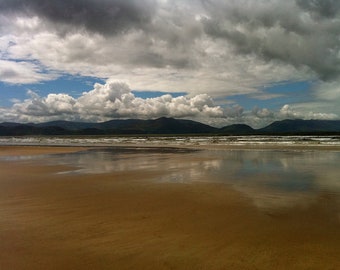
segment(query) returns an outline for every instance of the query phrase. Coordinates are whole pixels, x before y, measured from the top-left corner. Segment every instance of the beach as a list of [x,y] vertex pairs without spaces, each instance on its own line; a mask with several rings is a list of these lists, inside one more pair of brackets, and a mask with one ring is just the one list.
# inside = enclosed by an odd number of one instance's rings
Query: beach
[[[96,155],[96,159],[102,155],[113,155],[111,164],[120,164],[109,168],[108,162],[100,171],[86,171],[94,161],[84,163],[87,154],[77,158],[77,169],[73,163],[55,162],[52,157],[65,154],[64,160],[71,154],[96,149],[96,147],[0,146],[0,157],[7,157],[0,160],[0,269],[340,269],[338,254],[340,247],[340,228],[339,195],[324,189],[319,192],[302,192],[298,189],[289,195],[289,199],[282,203],[282,197],[275,198],[276,208],[268,206],[271,194],[252,185],[238,185],[205,179],[217,170],[217,160],[213,154],[202,155],[189,151],[183,154],[179,149],[138,153],[124,153],[117,155],[103,151]],[[322,172],[330,183],[337,178],[339,170],[334,169]],[[198,176],[193,169],[194,164],[207,172]],[[261,203],[258,198],[245,195],[256,192],[261,195]],[[251,176],[259,182],[263,181],[263,175]],[[319,153],[312,152],[313,160]],[[314,175],[313,183],[320,181]],[[198,181],[191,181],[186,178],[194,178]],[[42,154],[44,158],[33,158]],[[287,201],[295,206],[288,207]],[[153,157],[145,161],[146,156]]]

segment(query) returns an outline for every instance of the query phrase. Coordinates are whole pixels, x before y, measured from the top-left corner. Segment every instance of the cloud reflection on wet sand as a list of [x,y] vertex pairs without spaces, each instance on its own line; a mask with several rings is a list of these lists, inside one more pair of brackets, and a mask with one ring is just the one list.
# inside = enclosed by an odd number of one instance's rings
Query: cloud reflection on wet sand
[[[340,152],[324,151],[244,150],[207,150],[195,151],[188,149],[173,149],[169,148],[161,150],[156,148],[141,148],[137,149],[131,148],[99,148],[75,153],[61,154],[50,156],[45,162],[56,164],[71,166],[75,169],[59,173],[96,174],[130,171],[162,171],[162,176],[158,176],[154,181],[161,182],[181,183],[204,182],[212,182],[225,183],[252,200],[257,207],[264,210],[282,210],[295,207],[305,208],[317,201],[320,196],[330,196],[340,214],[340,182],[338,178],[340,171],[338,165],[340,161]],[[17,157],[18,161],[28,159],[30,157]],[[41,161],[36,155],[30,158]]]

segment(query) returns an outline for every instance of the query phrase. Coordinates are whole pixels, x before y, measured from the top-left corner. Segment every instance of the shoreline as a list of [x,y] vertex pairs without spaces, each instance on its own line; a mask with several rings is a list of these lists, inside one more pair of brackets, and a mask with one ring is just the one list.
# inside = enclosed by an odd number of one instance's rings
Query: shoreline
[[79,145],[71,144],[73,145],[64,144],[60,145],[38,144],[27,144],[19,145],[15,144],[11,145],[0,145],[0,156],[38,155],[46,154],[69,153],[99,148],[136,148],[140,149],[145,148],[145,149],[152,148],[168,148],[181,149],[204,150],[271,150],[304,151],[340,151],[340,145],[335,145],[299,144],[277,144],[273,143],[267,144],[256,144],[252,145],[248,144],[239,145],[231,144],[210,144],[192,145],[180,144],[182,145],[174,144],[143,144],[142,146],[134,143],[115,143],[111,144],[97,144]]
[[0,137],[0,147],[34,146],[39,147],[81,147],[85,148],[102,147],[139,147],[155,148],[163,147],[216,150],[217,149],[246,149],[252,150],[255,149],[266,149],[309,150],[323,150],[340,151],[340,136],[146,136],[133,135],[129,136],[38,136],[16,137]]

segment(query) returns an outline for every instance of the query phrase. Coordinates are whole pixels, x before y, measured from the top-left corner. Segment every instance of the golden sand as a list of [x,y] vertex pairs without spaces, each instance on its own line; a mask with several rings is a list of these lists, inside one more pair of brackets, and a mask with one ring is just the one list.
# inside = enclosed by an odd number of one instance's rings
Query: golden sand
[[[295,209],[276,215],[260,211],[246,198],[226,185],[213,183],[174,184],[149,181],[162,175],[162,170],[157,171],[139,170],[90,175],[74,174],[55,174],[63,169],[57,166],[41,166],[34,162],[0,162],[0,269],[8,270],[17,269],[340,269],[339,251],[340,247],[340,237],[339,220],[331,218],[325,214],[330,199],[319,197],[319,203],[311,206],[307,209]],[[55,153],[81,150],[79,148],[37,147],[0,147],[0,155]]]

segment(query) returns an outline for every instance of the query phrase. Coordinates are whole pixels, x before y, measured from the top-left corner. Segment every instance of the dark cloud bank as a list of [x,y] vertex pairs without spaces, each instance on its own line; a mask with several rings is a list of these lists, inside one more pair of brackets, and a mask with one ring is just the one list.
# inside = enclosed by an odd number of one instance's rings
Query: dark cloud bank
[[44,0],[10,0],[12,1],[2,0],[0,6],[2,13],[10,13],[17,15],[38,16],[47,20],[53,23],[62,24],[66,24],[70,26],[80,27],[84,27],[88,30],[105,34],[112,34],[127,30],[131,28],[141,28],[145,24],[149,23],[152,17],[155,12],[156,2],[152,0],[145,0],[141,1],[135,0],[103,0],[99,1],[93,0],[69,0],[65,1],[55,0],[48,1]]
[[[195,7],[208,16],[203,16],[201,20],[196,21],[196,33],[192,33],[191,40],[200,34],[201,25],[205,34],[216,39],[223,39],[234,45],[235,51],[241,54],[254,54],[267,61],[281,61],[297,67],[307,66],[324,80],[334,79],[339,76],[340,68],[339,46],[340,24],[339,16],[340,2],[336,0],[309,0],[283,1],[243,0],[237,1],[203,0],[201,1],[182,1],[189,6]],[[39,0],[10,0],[1,0],[0,5],[1,14],[37,16],[55,24],[67,25],[70,31],[80,27],[90,31],[108,35],[120,34],[130,30],[141,30],[145,32],[146,37],[164,40],[169,43],[185,44],[190,47],[187,37],[180,32],[189,25],[180,22],[187,22],[183,17],[193,14],[176,14],[183,16],[179,18],[173,14],[169,18],[159,12],[165,9],[169,12],[178,9],[178,1],[165,5],[153,0],[104,0],[100,1],[90,0],[71,0],[65,1],[53,0],[49,1]],[[148,53],[144,58],[140,57],[136,62],[144,60],[157,67],[163,66],[159,61],[157,54]],[[167,33],[158,32],[162,29],[161,23],[168,19],[172,21],[164,23],[178,25],[178,30],[172,29]],[[167,59],[170,65],[186,67],[189,61]],[[164,16],[162,21],[159,16]],[[189,32],[184,31],[189,36]]]
[[340,2],[329,0],[315,0],[309,1],[305,0],[289,1],[264,1],[242,0],[237,2],[233,1],[204,1],[206,9],[211,16],[203,21],[205,32],[216,39],[224,39],[232,43],[237,52],[243,54],[254,54],[268,61],[281,61],[299,68],[305,66],[309,67],[313,71],[323,80],[333,79],[339,77],[340,67],[339,47],[340,23],[339,16]]

